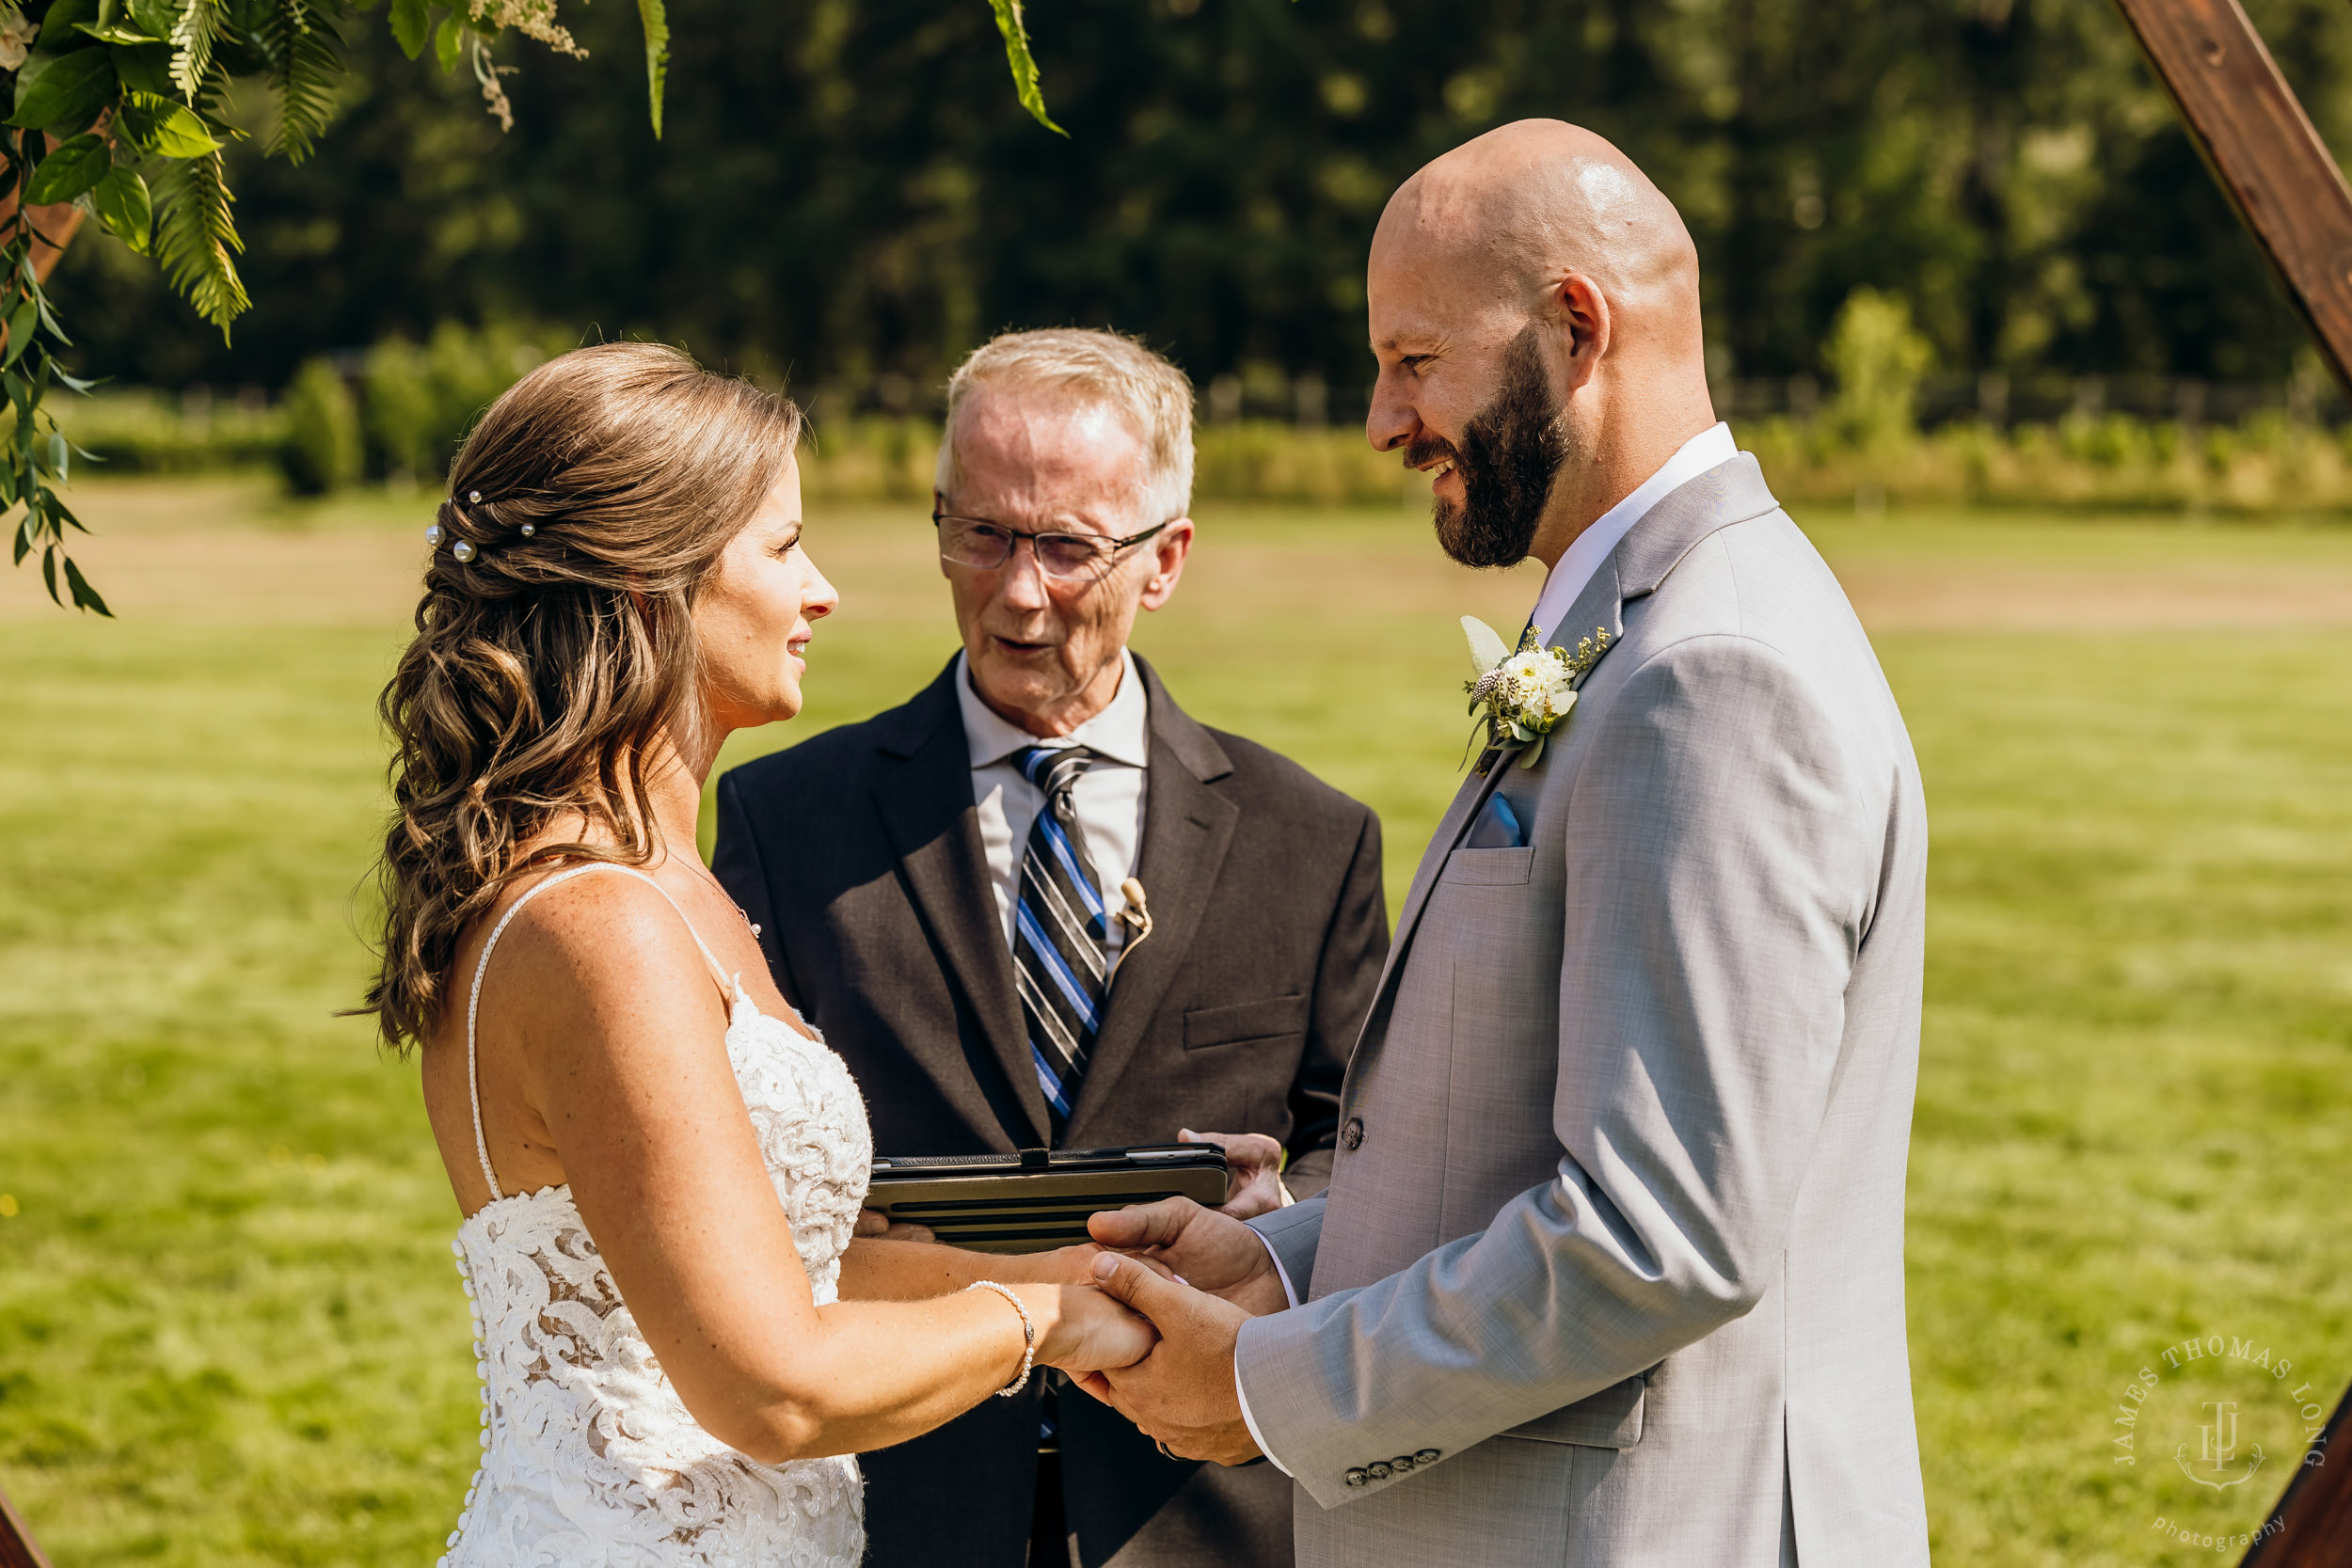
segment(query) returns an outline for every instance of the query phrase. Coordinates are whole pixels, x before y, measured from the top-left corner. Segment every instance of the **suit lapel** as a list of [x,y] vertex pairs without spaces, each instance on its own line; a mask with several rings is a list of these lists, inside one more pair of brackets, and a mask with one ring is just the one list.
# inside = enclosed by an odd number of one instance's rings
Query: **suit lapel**
[[[877,743],[900,765],[881,774],[874,790],[876,804],[897,853],[914,910],[959,984],[1030,1124],[1029,1134],[1016,1141],[1042,1145],[1048,1141],[1046,1109],[1024,1028],[1011,960],[1001,929],[978,831],[966,741],[952,684],[958,665],[951,662],[946,673],[904,710],[906,721]],[[907,1048],[917,1054],[946,1048],[946,1042],[906,1041]],[[952,1064],[939,1064],[950,1073],[970,1070],[960,1055]]]
[[1210,733],[1178,709],[1148,664],[1136,658],[1149,702],[1150,751],[1145,816],[1136,868],[1153,920],[1153,934],[1119,966],[1070,1122],[1068,1142],[1084,1148],[1082,1135],[1091,1112],[1113,1096],[1119,1079],[1135,1058],[1199,930],[1238,821],[1239,809],[1208,784],[1232,772],[1230,762]]
[[[1597,569],[1554,629],[1550,644],[1574,649],[1578,639],[1601,628],[1622,641],[1626,603],[1651,594],[1680,561],[1704,539],[1723,528],[1772,513],[1778,508],[1752,454],[1742,453],[1688,481],[1661,499],[1628,533]],[[1383,1039],[1389,1009],[1421,917],[1445,863],[1512,763],[1501,758],[1485,777],[1468,778],[1437,831],[1416,872],[1366,1023],[1351,1060],[1343,1104],[1350,1098]]]
[[[1438,826],[1410,884],[1379,990],[1375,993],[1375,1012],[1388,992],[1443,866],[1514,763],[1511,757],[1499,758],[1486,775],[1467,777]],[[1572,605],[1554,641],[1574,644],[1567,628],[1578,627],[1587,636],[1595,626],[1606,626],[1613,637],[1622,636],[1622,613],[1613,558],[1604,562]]]

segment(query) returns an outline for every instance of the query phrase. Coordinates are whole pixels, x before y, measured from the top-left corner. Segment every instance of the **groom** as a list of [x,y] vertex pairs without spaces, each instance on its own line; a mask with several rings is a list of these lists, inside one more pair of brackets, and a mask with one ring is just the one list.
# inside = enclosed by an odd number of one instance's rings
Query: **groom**
[[1837,582],[1714,417],[1705,379],[1695,250],[1672,204],[1610,143],[1562,122],[1507,125],[1430,164],[1394,195],[1375,232],[1367,283],[1378,375],[1368,436],[1435,477],[1437,532],[1456,561],[1501,567],[1533,555],[1551,568],[1531,625],[1548,645],[1609,635],[1569,716],[1531,763],[1507,744],[1464,784],[1421,864],[1343,1095],[1341,1145],[1327,1196],[1243,1225],[1176,1201],[1097,1219],[1098,1240],[1156,1254],[1187,1285],[1107,1255],[1097,1275],[1159,1324],[1164,1341],[1143,1363],[1089,1386],[1175,1451],[1235,1464],[1262,1452],[1295,1479],[1300,1564],[1924,1565],[1929,1551],[1904,1342],[1902,1196],[1920,1019],[1927,831],[1917,768],[1892,695]]

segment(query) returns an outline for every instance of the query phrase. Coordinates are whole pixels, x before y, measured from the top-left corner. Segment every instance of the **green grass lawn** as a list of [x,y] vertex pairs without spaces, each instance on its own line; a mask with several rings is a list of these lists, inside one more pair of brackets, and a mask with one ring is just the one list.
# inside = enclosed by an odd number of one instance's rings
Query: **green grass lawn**
[[[330,1016],[364,985],[362,883],[380,814],[382,752],[370,705],[399,641],[420,504],[374,496],[309,510],[211,482],[84,488],[85,513],[110,536],[89,553],[125,616],[102,626],[31,608],[24,575],[0,590],[0,1481],[62,1568],[95,1564],[428,1563],[450,1528],[478,1449],[467,1318],[447,1246],[456,1219],[409,1069],[374,1053],[365,1022]],[[2209,1533],[2252,1528],[2293,1465],[2283,1418],[2249,1407],[2270,1467],[2234,1490],[2189,1486],[2152,1429],[2137,1468],[2111,1463],[2118,1392],[2168,1345],[2217,1333],[2272,1346],[2329,1406],[2352,1372],[2352,531],[1900,514],[1880,522],[1804,516],[1861,604],[1919,745],[1933,816],[1932,937],[1911,1199],[1911,1337],[1931,1520],[1943,1564],[2128,1564],[2216,1560],[2151,1528],[2159,1514]],[[1212,511],[1185,589],[1136,639],[1198,716],[1274,743],[1382,812],[1393,901],[1458,774],[1460,612],[1516,625],[1534,582],[1447,568],[1412,516]],[[731,761],[898,700],[931,673],[954,645],[919,520],[818,515],[812,541],[847,601],[818,639],[803,724],[738,741]]]

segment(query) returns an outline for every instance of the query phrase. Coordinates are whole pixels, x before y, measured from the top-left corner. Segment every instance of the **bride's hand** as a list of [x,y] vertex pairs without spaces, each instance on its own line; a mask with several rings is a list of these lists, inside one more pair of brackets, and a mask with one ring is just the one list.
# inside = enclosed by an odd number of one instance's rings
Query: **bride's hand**
[[1122,1369],[1145,1357],[1160,1338],[1151,1322],[1094,1286],[1060,1285],[1025,1288],[1020,1292],[1039,1321],[1040,1336],[1035,1361],[1074,1373]]
[[[1093,1262],[1105,1249],[1097,1243],[1088,1243],[1023,1257],[1017,1263],[1000,1266],[1000,1273],[1007,1267],[1021,1279],[1036,1283],[1093,1287]],[[1177,1277],[1168,1267],[1152,1258],[1138,1259],[1164,1277]]]

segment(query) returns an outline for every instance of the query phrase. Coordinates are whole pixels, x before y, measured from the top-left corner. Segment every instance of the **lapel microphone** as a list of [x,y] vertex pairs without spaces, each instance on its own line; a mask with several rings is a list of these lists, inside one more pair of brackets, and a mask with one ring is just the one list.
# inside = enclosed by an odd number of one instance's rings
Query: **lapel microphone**
[[1114,960],[1105,983],[1115,978],[1120,968],[1133,952],[1151,935],[1153,928],[1153,918],[1149,911],[1145,889],[1139,879],[1132,876],[1121,880],[1120,891],[1127,903],[1117,917],[1120,922],[1134,927],[1136,933]]

